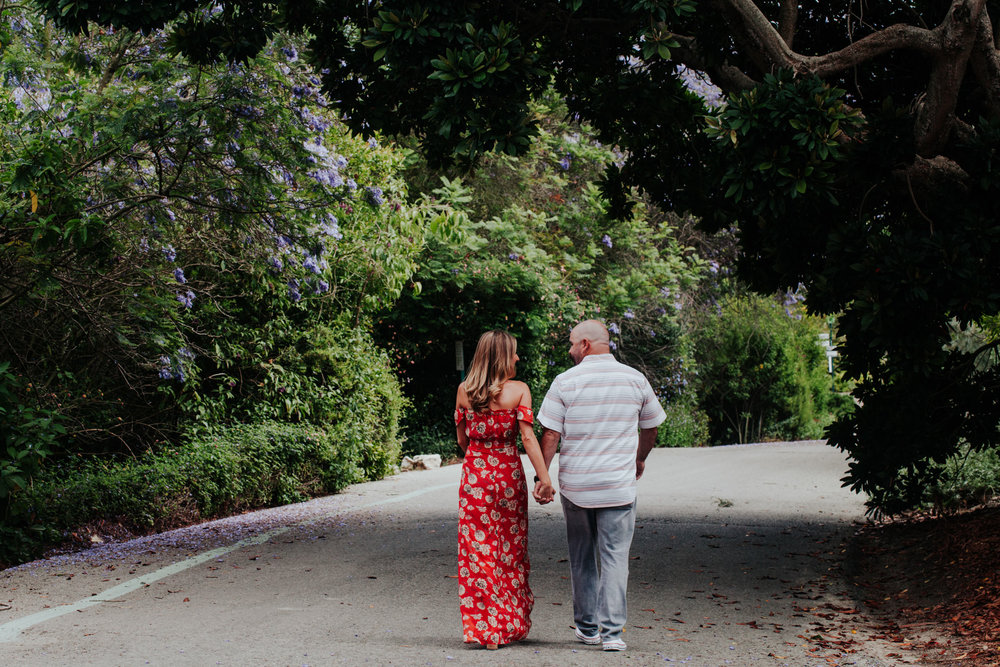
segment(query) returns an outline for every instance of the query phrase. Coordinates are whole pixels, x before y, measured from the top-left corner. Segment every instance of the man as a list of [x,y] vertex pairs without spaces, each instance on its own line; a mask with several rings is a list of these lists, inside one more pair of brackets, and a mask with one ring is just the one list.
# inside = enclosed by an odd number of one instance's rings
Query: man
[[559,487],[567,529],[576,637],[586,645],[602,644],[605,651],[622,651],[627,647],[621,636],[627,613],[626,597],[630,546],[634,532],[637,482],[644,470],[645,459],[655,444],[657,428],[666,416],[647,379],[640,372],[613,359],[608,331],[600,321],[588,320],[577,325],[570,334],[570,355],[576,365],[555,378],[536,417],[544,428],[541,444],[546,469],[552,460],[561,439]]

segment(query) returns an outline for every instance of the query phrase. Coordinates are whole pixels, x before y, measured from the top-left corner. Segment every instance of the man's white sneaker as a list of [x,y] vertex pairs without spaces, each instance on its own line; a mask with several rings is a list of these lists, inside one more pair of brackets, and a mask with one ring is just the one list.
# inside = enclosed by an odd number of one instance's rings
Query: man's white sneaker
[[614,639],[612,640],[608,640],[603,642],[603,651],[622,651],[626,650],[626,643],[619,639]]
[[575,628],[575,634],[578,640],[587,645],[596,645],[601,643],[601,639],[599,633],[592,636],[585,635],[579,628]]

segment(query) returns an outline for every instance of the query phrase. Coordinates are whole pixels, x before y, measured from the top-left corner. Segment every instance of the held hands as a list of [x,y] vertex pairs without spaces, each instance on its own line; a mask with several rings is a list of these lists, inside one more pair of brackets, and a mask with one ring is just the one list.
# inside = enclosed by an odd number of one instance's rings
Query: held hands
[[535,500],[540,504],[546,504],[554,501],[555,491],[551,483],[552,482],[537,481],[532,494]]

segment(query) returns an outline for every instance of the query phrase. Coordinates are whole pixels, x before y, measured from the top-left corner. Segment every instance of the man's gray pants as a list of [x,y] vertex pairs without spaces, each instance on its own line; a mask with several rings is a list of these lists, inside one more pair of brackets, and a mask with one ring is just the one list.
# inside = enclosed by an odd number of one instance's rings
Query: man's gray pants
[[575,623],[579,630],[590,637],[599,633],[603,641],[619,639],[627,617],[627,585],[629,569],[629,553],[635,527],[636,503],[613,507],[591,508],[579,507],[561,495],[561,501],[566,522]]

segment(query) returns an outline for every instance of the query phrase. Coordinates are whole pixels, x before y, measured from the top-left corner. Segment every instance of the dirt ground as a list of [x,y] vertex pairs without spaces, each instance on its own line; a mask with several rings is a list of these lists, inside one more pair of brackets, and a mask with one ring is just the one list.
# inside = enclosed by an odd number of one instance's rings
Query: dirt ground
[[890,655],[901,664],[960,664],[964,667],[1000,666],[1000,507],[983,507],[946,517],[918,513],[885,523],[867,525],[851,540],[849,566],[846,573],[868,615],[878,620],[876,631],[898,646],[898,652]]

